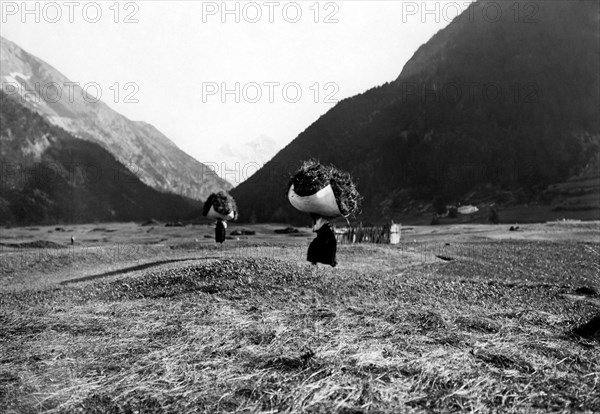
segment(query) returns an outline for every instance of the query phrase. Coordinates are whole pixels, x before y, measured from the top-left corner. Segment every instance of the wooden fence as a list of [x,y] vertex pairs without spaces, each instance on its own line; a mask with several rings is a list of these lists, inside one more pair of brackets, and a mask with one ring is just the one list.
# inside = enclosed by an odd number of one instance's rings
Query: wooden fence
[[352,226],[340,228],[336,228],[336,239],[338,243],[343,244],[364,243],[387,244],[398,244],[400,237],[400,224],[395,224],[383,226],[373,226],[363,227],[361,223],[357,226]]

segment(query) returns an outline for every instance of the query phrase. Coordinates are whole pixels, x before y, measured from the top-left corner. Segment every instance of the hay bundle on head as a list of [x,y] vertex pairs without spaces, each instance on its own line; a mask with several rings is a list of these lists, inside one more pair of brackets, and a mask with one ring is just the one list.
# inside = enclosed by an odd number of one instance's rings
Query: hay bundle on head
[[330,217],[342,216],[346,217],[359,211],[361,198],[349,173],[342,171],[331,165],[324,165],[314,160],[304,161],[304,163],[291,179],[288,186],[288,197],[293,206],[303,212],[314,213]]
[[211,218],[227,220],[233,220],[237,219],[238,213],[237,206],[233,197],[223,190],[210,195],[204,204],[203,211],[203,215]]

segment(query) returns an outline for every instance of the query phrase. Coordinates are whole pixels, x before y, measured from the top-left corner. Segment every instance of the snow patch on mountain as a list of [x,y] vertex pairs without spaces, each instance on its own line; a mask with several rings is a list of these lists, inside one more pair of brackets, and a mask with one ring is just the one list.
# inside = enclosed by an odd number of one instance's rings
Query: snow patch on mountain
[[226,144],[220,147],[216,154],[216,157],[210,163],[215,171],[222,178],[228,181],[235,186],[246,180],[261,168],[275,155],[280,148],[275,140],[263,134],[258,137],[238,145]]

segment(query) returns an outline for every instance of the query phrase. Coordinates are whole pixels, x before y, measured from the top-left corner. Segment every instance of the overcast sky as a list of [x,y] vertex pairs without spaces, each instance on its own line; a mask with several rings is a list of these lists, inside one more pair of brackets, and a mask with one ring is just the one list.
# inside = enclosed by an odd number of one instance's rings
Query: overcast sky
[[[273,138],[281,149],[340,100],[395,79],[415,51],[469,4],[468,0],[432,2],[372,1],[226,2],[195,1],[79,2],[28,2],[26,14],[21,1],[2,1],[1,34],[53,66],[72,80],[80,83],[95,82],[102,86],[102,100],[131,119],[149,122],[162,131],[181,148],[200,161],[214,161],[218,149],[225,143],[235,145],[263,135]],[[117,98],[115,82],[120,92]]]

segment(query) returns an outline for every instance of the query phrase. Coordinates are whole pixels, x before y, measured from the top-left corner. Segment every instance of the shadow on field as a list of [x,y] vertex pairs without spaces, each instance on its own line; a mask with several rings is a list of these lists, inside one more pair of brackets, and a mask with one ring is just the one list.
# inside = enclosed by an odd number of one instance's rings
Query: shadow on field
[[90,275],[74,279],[65,280],[58,284],[63,285],[75,283],[97,279],[105,277],[112,276],[145,269],[165,264],[186,261],[197,260],[202,259],[207,260],[212,259],[216,259],[220,258],[215,256],[213,257],[189,258],[179,259],[175,259],[158,261],[120,269],[99,274],[95,275]]
[[576,327],[573,331],[576,335],[587,339],[600,341],[600,315],[594,317],[588,322],[580,326]]

